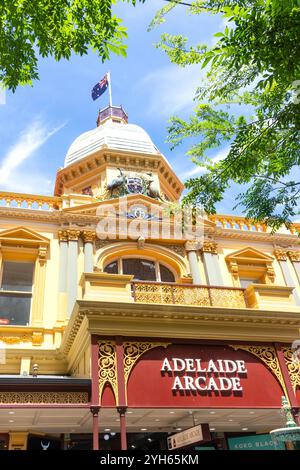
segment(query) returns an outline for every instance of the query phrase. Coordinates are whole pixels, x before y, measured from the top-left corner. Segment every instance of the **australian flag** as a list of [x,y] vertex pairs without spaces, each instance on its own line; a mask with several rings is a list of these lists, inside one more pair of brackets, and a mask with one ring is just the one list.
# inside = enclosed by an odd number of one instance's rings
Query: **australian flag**
[[108,80],[107,73],[93,88],[91,94],[93,100],[95,100],[101,96],[106,90],[108,87]]

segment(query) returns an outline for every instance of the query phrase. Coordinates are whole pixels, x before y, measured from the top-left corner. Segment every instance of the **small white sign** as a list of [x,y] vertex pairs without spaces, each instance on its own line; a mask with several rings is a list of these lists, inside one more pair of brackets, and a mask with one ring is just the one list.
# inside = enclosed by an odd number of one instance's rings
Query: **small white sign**
[[168,449],[171,450],[190,445],[194,443],[196,443],[203,440],[203,438],[202,425],[198,425],[176,434],[175,434],[167,439],[168,443]]

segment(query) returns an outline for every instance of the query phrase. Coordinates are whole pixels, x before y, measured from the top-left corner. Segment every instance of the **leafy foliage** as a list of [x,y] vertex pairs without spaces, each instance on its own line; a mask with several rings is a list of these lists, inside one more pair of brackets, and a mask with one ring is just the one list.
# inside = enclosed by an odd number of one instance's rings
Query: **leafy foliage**
[[[221,15],[224,20],[224,30],[215,34],[214,45],[202,44],[188,47],[188,39],[180,35],[174,36],[163,34],[159,47],[166,52],[172,62],[184,67],[196,63],[206,70],[206,78],[197,91],[196,98],[198,102],[194,115],[187,122],[174,115],[171,119],[168,139],[172,148],[191,136],[199,141],[191,147],[188,153],[196,163],[206,169],[201,176],[188,180],[186,185],[189,190],[184,203],[201,204],[208,213],[215,213],[216,203],[222,200],[225,190],[234,182],[246,186],[246,190],[238,196],[237,205],[242,205],[248,217],[264,221],[275,229],[283,223],[288,225],[297,213],[300,199],[300,185],[296,176],[299,171],[300,151],[300,0],[195,0],[189,9],[189,13],[200,15],[204,13]],[[229,153],[221,162],[208,158],[207,151],[221,146],[230,141]],[[237,104],[254,111],[252,116],[236,112]],[[173,6],[181,8],[174,0]]]
[[[87,54],[89,48],[93,48],[98,54],[102,61],[108,59],[111,52],[122,55],[126,55],[123,39],[127,37],[126,30],[121,24],[121,20],[112,13],[112,6],[117,0],[1,0],[0,5],[0,79],[4,86],[14,91],[18,85],[32,84],[33,80],[38,79],[38,55],[45,57],[52,56],[57,60],[70,58],[72,52],[82,55]],[[135,6],[137,0],[126,0]]]

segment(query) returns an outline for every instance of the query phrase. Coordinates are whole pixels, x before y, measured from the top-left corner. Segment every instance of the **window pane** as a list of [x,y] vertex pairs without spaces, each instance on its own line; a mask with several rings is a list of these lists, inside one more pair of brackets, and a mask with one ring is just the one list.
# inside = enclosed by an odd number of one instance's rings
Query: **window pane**
[[2,288],[4,290],[24,291],[28,292],[32,292],[32,285],[33,275],[34,263],[28,262],[4,262],[3,265]]
[[31,295],[20,295],[6,294],[0,293],[0,324],[2,320],[8,320],[7,324],[12,325],[26,325],[29,323],[30,315]]
[[123,274],[134,274],[134,280],[143,280],[156,281],[155,263],[153,261],[138,259],[122,259],[123,267]]
[[161,264],[159,264],[161,281],[164,282],[175,282],[175,278],[173,274],[168,268]]
[[114,274],[118,274],[118,263],[119,262],[115,261],[109,264],[104,268],[104,272]]

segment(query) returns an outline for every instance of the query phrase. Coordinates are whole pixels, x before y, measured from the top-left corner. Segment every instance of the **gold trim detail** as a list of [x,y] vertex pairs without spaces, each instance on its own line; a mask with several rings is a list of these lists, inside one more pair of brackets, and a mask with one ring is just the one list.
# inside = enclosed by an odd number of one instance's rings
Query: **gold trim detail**
[[78,241],[78,239],[80,235],[80,230],[67,230],[68,240],[71,241]]
[[276,249],[275,251],[274,249],[274,254],[275,258],[279,261],[286,261],[287,259],[287,254],[286,250],[280,249]]
[[282,348],[282,349],[285,359],[292,386],[295,393],[297,386],[300,386],[300,365],[298,361],[297,362],[293,360],[293,352],[291,348],[289,347],[284,347],[286,348]]
[[300,260],[300,251],[292,250],[288,250],[288,252],[287,252],[289,257],[292,262],[299,262]]
[[0,343],[2,342],[6,344],[16,344],[28,342],[32,342],[32,336],[30,335],[11,336],[5,336],[1,335],[0,338]]
[[280,366],[274,347],[270,346],[257,346],[235,345],[228,345],[235,350],[241,349],[246,351],[260,359],[270,370],[275,377],[276,377],[280,384],[284,392],[286,397],[288,397],[287,391],[285,385]]
[[67,242],[68,240],[68,232],[64,230],[59,230],[58,233],[58,238],[61,243],[61,241],[63,242]]
[[93,243],[96,237],[96,233],[93,231],[83,231],[81,235],[82,239],[83,239],[84,243],[90,242]]
[[16,392],[2,392],[0,395],[0,404],[9,404],[36,403],[53,403],[51,404],[60,403],[64,404],[67,403],[88,403],[88,392]]
[[217,254],[218,252],[218,246],[216,242],[212,241],[205,240],[203,243],[202,252],[206,252],[214,254]]
[[38,249],[38,255],[39,261],[41,265],[45,264],[47,259],[47,246],[42,246],[41,244]]
[[149,342],[124,342],[123,346],[124,350],[124,356],[123,360],[124,366],[124,371],[125,385],[126,387],[131,371],[136,363],[144,353],[154,348],[162,346],[162,347],[166,348],[173,343]]
[[114,341],[98,341],[99,349],[98,367],[99,379],[99,401],[101,404],[101,399],[104,387],[106,383],[109,383],[111,386],[115,396],[116,403],[118,403],[118,390],[117,373],[116,350]]

